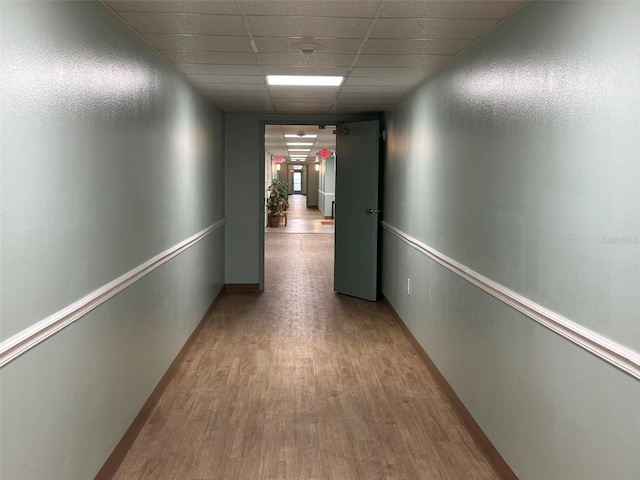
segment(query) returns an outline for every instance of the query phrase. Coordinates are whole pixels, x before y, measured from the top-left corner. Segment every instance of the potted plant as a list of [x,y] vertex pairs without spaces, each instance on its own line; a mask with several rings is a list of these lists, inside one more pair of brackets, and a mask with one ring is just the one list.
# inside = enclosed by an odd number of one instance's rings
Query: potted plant
[[269,227],[278,227],[282,218],[285,214],[288,207],[288,184],[285,182],[278,179],[274,179],[268,189],[267,205],[267,209],[269,220]]

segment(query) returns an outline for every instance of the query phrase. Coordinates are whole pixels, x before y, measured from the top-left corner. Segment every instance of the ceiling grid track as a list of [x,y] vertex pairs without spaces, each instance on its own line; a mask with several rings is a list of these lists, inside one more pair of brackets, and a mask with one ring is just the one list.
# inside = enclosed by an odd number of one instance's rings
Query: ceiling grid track
[[336,97],[329,110],[329,112],[333,112],[337,100],[339,99],[344,83],[349,77],[353,69],[356,65],[376,24],[382,13],[386,7],[388,0],[381,0],[372,18],[368,28],[352,61],[348,68],[343,81],[338,90]]
[[266,77],[263,63],[258,49],[255,40],[242,0],[237,0],[236,2],[241,18],[246,30],[249,40],[252,49],[258,66],[260,70],[265,83],[266,95],[271,109],[275,112],[276,108],[270,91],[266,83]]
[[[189,0],[172,1],[102,0],[103,4],[224,112],[307,114],[337,113],[342,114],[360,114],[384,111],[397,102],[506,18],[526,4],[525,0],[476,0],[472,2],[368,0],[239,0],[211,1]],[[320,76],[344,76],[341,86],[271,87],[266,81],[267,75]]]

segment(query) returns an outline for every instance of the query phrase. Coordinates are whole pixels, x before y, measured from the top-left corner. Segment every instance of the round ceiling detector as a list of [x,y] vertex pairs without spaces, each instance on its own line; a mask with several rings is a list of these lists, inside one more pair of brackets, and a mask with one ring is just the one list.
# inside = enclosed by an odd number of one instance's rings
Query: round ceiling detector
[[302,54],[306,54],[308,55],[312,54],[316,52],[320,46],[319,44],[315,43],[301,43],[297,45],[297,47]]

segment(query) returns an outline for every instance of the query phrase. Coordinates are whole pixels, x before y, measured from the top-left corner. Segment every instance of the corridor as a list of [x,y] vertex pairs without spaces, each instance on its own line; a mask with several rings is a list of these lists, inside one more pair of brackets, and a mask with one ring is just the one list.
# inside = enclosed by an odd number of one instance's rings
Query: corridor
[[[640,1],[258,0],[148,0],[30,1],[4,0],[0,2],[0,244],[0,480],[221,479],[407,479],[640,480],[640,140]],[[287,224],[267,229],[265,193],[275,177],[295,188]],[[359,273],[371,280],[367,298],[385,297],[373,304],[334,293],[360,284]],[[363,247],[377,238],[376,253]],[[377,156],[378,166],[358,166]]]
[[384,479],[484,479],[497,478],[395,322],[387,306],[333,294],[333,235],[266,235],[266,288],[263,294],[224,294],[114,478],[118,480],[131,479]]
[[325,219],[317,207],[307,208],[306,203],[306,195],[294,194],[289,196],[289,207],[287,211],[288,219],[286,228],[283,221],[278,228],[266,228],[266,233],[317,233],[334,234],[334,226],[331,219]]

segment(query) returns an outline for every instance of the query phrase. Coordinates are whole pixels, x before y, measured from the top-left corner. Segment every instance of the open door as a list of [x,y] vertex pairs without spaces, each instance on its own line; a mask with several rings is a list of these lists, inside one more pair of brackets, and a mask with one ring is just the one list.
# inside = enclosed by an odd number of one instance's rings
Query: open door
[[336,182],[335,191],[336,197],[334,287],[336,292],[372,301],[377,301],[377,264],[378,256],[377,247],[379,214],[378,199],[379,157],[379,121],[367,121],[340,125],[336,131]]

